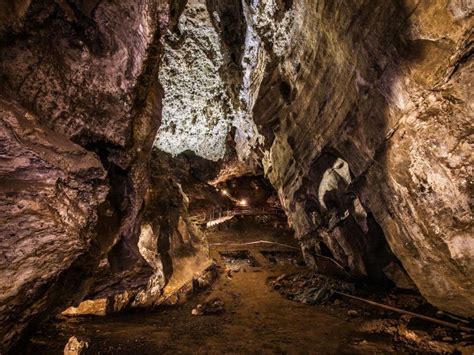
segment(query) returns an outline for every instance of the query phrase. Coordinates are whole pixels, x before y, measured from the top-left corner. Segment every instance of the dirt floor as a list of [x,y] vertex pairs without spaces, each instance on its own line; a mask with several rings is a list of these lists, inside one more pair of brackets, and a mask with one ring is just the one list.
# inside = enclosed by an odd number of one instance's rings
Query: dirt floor
[[[385,334],[370,334],[361,330],[367,319],[351,316],[348,308],[336,301],[322,306],[305,304],[289,300],[273,289],[271,281],[283,274],[307,272],[295,241],[289,233],[279,229],[256,228],[244,229],[233,228],[210,233],[211,255],[217,262],[220,275],[211,288],[197,295],[184,305],[163,308],[151,313],[142,313],[90,318],[63,318],[47,323],[23,347],[22,354],[61,354],[69,337],[74,336],[87,340],[89,344],[88,354],[202,354],[242,353],[295,354],[326,353],[348,354],[362,353],[416,352],[416,347],[407,348],[392,336]],[[207,315],[191,315],[201,312],[207,301],[217,299],[223,309],[222,313]],[[280,244],[261,243],[260,239]]]

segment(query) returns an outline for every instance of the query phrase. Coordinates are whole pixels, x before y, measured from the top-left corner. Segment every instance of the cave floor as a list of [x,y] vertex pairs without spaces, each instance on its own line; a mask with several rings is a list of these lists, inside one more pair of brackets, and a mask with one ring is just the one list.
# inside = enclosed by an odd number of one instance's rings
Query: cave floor
[[[288,233],[258,228],[246,231],[229,229],[210,233],[211,255],[217,261],[219,268],[219,277],[210,289],[205,290],[183,305],[163,308],[154,313],[138,313],[101,317],[62,318],[45,324],[24,346],[25,354],[61,354],[69,336],[84,337],[89,343],[88,354],[156,354],[201,353],[215,354],[228,353],[348,353],[385,353],[395,351],[395,346],[388,337],[367,336],[358,332],[358,326],[362,320],[347,317],[347,310],[330,306],[310,306],[288,300],[270,288],[269,280],[283,274],[305,270],[305,266],[298,265],[300,257],[296,242]],[[224,302],[225,311],[221,314],[195,316],[191,313],[196,306],[217,297]],[[251,244],[258,240],[275,241],[289,246],[261,243]],[[241,246],[234,243],[249,243]],[[242,259],[250,256],[252,260]]]

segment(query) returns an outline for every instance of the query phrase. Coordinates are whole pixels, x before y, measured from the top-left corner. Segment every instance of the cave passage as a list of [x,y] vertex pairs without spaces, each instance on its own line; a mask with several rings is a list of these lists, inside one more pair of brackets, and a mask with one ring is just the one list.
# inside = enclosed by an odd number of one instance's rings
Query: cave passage
[[331,0],[0,0],[0,354],[29,354],[324,353],[474,353],[474,227],[472,196],[474,0],[413,1]]
[[[159,307],[153,312],[103,316],[63,316],[42,326],[24,348],[28,354],[43,354],[60,353],[71,336],[88,342],[90,353],[133,353],[140,354],[191,353],[197,349],[206,349],[212,353],[252,353],[257,350],[273,353],[291,353],[295,351],[306,353],[363,353],[367,350],[385,352],[394,348],[389,337],[358,335],[364,318],[347,315],[355,307],[336,298],[322,306],[310,305],[315,299],[310,286],[305,290],[304,284],[310,285],[312,272],[305,264],[300,248],[281,213],[263,214],[262,208],[276,208],[264,204],[268,191],[259,194],[254,190],[260,181],[252,178],[246,178],[220,186],[220,192],[226,191],[237,199],[238,206],[231,211],[243,212],[230,219],[206,230],[210,256],[216,263],[216,280],[202,290],[191,293],[188,286],[178,292],[168,304]],[[249,203],[245,207],[238,203],[245,197]],[[194,282],[207,283],[204,277]],[[243,214],[252,211],[262,214]],[[257,203],[258,211],[252,210]]]
[[[353,353],[405,351],[416,349],[412,344],[394,341],[386,330],[393,322],[393,315],[337,296],[333,292],[337,290],[356,294],[413,309],[429,309],[422,297],[415,293],[378,283],[349,276],[350,269],[341,268],[323,241],[318,247],[320,254],[319,263],[313,264],[317,253],[305,258],[283,211],[275,191],[262,175],[233,176],[209,182],[203,180],[214,164],[192,155],[175,159],[161,152],[161,159],[176,173],[176,166],[182,166],[183,159],[202,168],[199,179],[195,174],[172,177],[181,181],[181,187],[186,196],[188,219],[203,233],[207,256],[202,256],[200,242],[181,233],[177,241],[171,232],[159,234],[171,239],[164,245],[169,258],[161,258],[166,280],[163,293],[152,311],[120,309],[125,304],[114,295],[104,299],[100,292],[77,307],[70,308],[54,319],[42,325],[38,331],[20,345],[24,354],[43,354],[60,353],[66,343],[71,347],[87,343],[87,352],[95,354],[135,353],[139,354],[190,353],[198,349],[207,349],[213,353],[252,353],[258,350],[273,353]],[[380,317],[387,317],[384,322],[380,323]]]

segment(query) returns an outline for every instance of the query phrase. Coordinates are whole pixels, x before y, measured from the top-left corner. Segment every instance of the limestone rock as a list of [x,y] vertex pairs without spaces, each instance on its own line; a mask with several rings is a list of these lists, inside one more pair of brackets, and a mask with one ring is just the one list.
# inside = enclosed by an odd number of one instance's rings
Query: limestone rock
[[[352,5],[342,1],[292,2],[293,22],[288,31],[291,40],[274,50],[268,45],[266,51],[270,57],[254,108],[254,118],[266,140],[265,165],[267,175],[277,189],[292,226],[309,249],[324,247],[343,265],[357,274],[366,275],[389,264],[391,251],[397,257],[422,294],[435,306],[465,316],[474,316],[473,257],[474,246],[469,186],[472,175],[469,131],[472,127],[472,43],[472,7],[462,2],[444,1],[432,3],[404,1],[400,3],[362,1]],[[351,181],[331,198],[334,207],[330,213],[318,199],[319,182],[331,159],[341,159],[348,163]],[[357,199],[368,216],[366,220],[353,214]],[[261,33],[259,37],[272,43],[276,40]],[[375,260],[374,255],[387,256]],[[373,277],[383,277],[378,271]]]
[[[74,279],[81,276],[79,262],[86,266],[91,262],[86,255],[94,250],[95,227],[98,219],[97,207],[105,200],[108,189],[105,179],[106,173],[96,155],[85,150],[62,135],[51,130],[40,123],[37,117],[19,106],[0,98],[0,143],[2,158],[0,165],[0,256],[0,324],[0,337],[4,346],[8,346],[31,321],[47,312],[52,312],[81,292],[81,283]],[[71,274],[65,273],[70,268]],[[57,285],[54,280],[61,280]]]
[[225,60],[219,37],[207,8],[205,0],[189,0],[179,20],[176,33],[169,33],[164,50],[164,58],[159,74],[160,81],[163,86],[165,94],[163,101],[163,120],[157,135],[155,144],[157,148],[169,153],[176,155],[186,150],[192,150],[200,156],[212,160],[217,160],[223,157],[225,153],[225,140],[234,114],[233,109],[224,79],[220,73],[224,68]]
[[[2,166],[1,257],[1,349],[10,347],[25,327],[57,313],[73,303],[77,305],[86,294],[99,262],[108,256],[117,273],[124,272],[143,261],[138,250],[140,213],[148,183],[148,160],[160,120],[162,92],[158,82],[158,73],[161,45],[160,39],[168,24],[170,7],[167,0],[151,0],[108,2],[97,1],[75,2],[50,0],[35,2],[6,0],[0,2],[0,9],[15,9],[10,18],[4,19],[4,12],[0,17],[0,94],[6,98],[1,101]],[[18,104],[10,104],[13,97]]]
[[87,341],[83,340],[79,340],[74,336],[73,336],[69,338],[68,342],[65,346],[63,354],[66,355],[84,355],[86,352],[89,345]]

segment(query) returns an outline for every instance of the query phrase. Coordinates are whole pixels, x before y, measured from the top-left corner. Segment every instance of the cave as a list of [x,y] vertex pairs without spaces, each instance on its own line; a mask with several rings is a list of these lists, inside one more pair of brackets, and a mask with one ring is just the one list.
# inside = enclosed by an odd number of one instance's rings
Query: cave
[[345,1],[341,0],[0,0],[0,354],[351,353],[472,353],[474,349],[474,240],[472,211],[473,53],[474,3],[464,0]]

